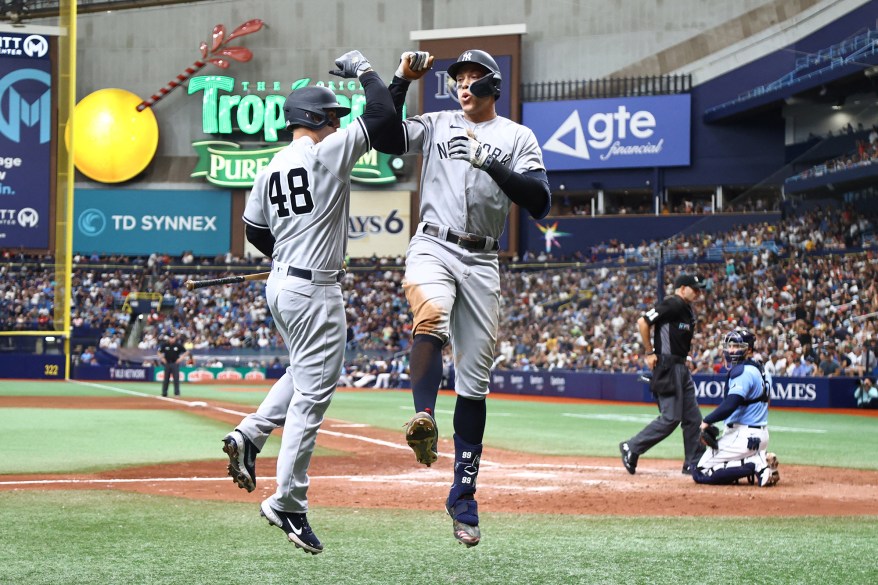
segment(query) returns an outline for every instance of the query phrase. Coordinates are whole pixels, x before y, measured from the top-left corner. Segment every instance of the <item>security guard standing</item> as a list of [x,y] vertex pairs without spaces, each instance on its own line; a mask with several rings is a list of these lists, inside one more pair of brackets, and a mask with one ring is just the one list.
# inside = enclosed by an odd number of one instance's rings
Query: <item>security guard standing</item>
[[[638,321],[638,327],[646,356],[644,360],[652,372],[650,388],[657,400],[660,415],[635,436],[619,444],[623,465],[630,474],[634,474],[639,456],[667,437],[682,423],[685,457],[682,473],[688,473],[696,465],[704,451],[704,446],[700,442],[700,428],[702,417],[695,394],[695,385],[685,361],[690,351],[695,324],[695,315],[691,305],[700,299],[706,284],[700,275],[683,273],[674,282],[675,291],[652,309],[642,315]],[[649,333],[654,328],[652,341]]]
[[162,396],[167,396],[170,377],[174,377],[174,396],[180,396],[180,363],[189,357],[189,352],[186,350],[176,334],[172,333],[164,344],[160,347],[158,351],[160,362],[165,368],[162,386]]

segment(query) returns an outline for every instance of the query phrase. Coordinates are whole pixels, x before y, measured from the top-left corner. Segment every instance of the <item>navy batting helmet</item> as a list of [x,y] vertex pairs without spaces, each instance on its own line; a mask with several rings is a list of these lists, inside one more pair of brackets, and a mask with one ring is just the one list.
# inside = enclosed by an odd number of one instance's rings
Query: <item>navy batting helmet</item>
[[755,340],[755,335],[748,329],[742,327],[738,327],[731,331],[726,333],[723,339],[723,355],[727,363],[731,365],[739,364],[744,361],[750,352],[754,350]]
[[302,126],[316,130],[323,128],[330,122],[328,111],[334,110],[339,118],[350,113],[350,109],[339,104],[334,93],[327,88],[314,86],[297,89],[291,92],[284,103],[284,112],[287,128],[292,128],[296,126]]
[[448,67],[447,72],[449,79],[449,87],[456,92],[456,76],[459,69],[466,64],[476,64],[485,68],[488,73],[469,87],[470,92],[477,97],[484,97],[493,96],[495,100],[499,99],[502,79],[498,65],[491,55],[481,50],[467,50],[460,55],[455,63]]

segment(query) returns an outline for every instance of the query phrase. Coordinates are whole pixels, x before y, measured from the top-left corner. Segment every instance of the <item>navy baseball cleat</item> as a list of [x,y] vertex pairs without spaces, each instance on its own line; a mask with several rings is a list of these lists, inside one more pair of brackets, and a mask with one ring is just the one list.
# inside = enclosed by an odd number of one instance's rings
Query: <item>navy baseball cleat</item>
[[619,446],[622,462],[627,471],[631,474],[635,474],[639,456],[631,451],[627,442],[621,442]]
[[415,454],[417,461],[429,467],[438,459],[437,442],[438,444],[438,428],[433,417],[428,412],[417,412],[405,426],[405,432],[407,444],[411,447]]
[[232,478],[235,484],[249,492],[254,491],[256,482],[255,461],[258,451],[253,443],[239,431],[235,430],[223,438],[223,451],[229,456],[228,473]]
[[260,506],[260,513],[270,524],[278,527],[285,533],[289,541],[293,543],[297,548],[301,548],[304,552],[316,555],[322,552],[324,547],[312,530],[309,524],[305,513],[292,513],[275,510],[265,499]]
[[453,521],[453,534],[458,541],[469,548],[477,545],[480,541],[480,529],[478,525],[478,515],[477,504],[472,495],[468,494],[460,498],[452,505],[446,500],[446,511]]

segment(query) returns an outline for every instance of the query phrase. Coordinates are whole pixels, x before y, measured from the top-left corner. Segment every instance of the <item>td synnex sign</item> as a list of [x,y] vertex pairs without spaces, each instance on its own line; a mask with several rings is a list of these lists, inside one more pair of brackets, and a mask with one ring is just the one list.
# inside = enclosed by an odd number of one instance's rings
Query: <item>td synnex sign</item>
[[227,252],[230,245],[230,218],[231,196],[229,192],[145,190],[141,191],[95,190],[82,189],[75,192],[74,219],[74,251],[78,253],[116,253],[146,255],[154,252],[178,255],[187,250],[197,255],[213,255]]
[[603,99],[551,102],[531,102],[523,104],[523,123],[533,130],[543,151],[544,159],[548,170],[577,170],[634,167],[656,167],[689,165],[690,159],[690,95],[685,94],[668,96]]

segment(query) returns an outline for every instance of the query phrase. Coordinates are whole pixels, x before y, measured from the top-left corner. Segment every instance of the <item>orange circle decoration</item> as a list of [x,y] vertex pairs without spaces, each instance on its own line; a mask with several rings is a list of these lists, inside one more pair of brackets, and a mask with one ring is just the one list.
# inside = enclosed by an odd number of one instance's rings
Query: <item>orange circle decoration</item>
[[[73,110],[74,124],[73,160],[77,169],[92,180],[104,183],[118,183],[126,181],[138,175],[151,163],[157,149],[159,134],[156,117],[149,107],[140,112],[136,109],[143,99],[128,91],[116,88],[109,88],[96,91],[83,98]],[[65,143],[70,149],[69,125]]]

